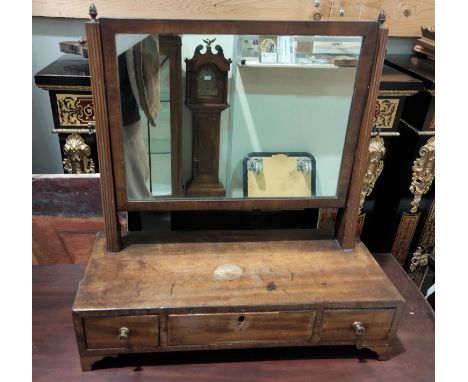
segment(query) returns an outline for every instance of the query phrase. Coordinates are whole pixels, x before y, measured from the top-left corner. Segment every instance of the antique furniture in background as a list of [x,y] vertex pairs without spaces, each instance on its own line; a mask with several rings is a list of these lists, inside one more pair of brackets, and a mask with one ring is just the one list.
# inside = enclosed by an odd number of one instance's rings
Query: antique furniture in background
[[[382,147],[375,144],[368,149],[378,155],[379,149],[384,151],[381,163],[382,168],[379,176],[374,176],[374,189],[370,195],[366,197],[362,211],[367,218],[360,233],[362,240],[375,252],[391,251],[388,241],[389,230],[388,226],[393,218],[382,215],[382,208],[388,208],[395,196],[395,184],[401,176],[401,169],[393,167],[394,154],[398,155],[397,147],[402,139],[401,132],[401,116],[407,108],[411,98],[422,90],[423,84],[419,79],[397,70],[386,64],[382,78],[375,118],[376,128],[381,139]],[[373,173],[373,169],[369,167],[369,174]],[[373,137],[371,142],[379,138]],[[385,105],[395,105],[389,108]]]
[[434,199],[435,185],[434,179],[435,175],[435,90],[434,61],[420,55],[415,54],[410,56],[402,55],[387,55],[386,60],[387,64],[398,70],[423,82],[423,88],[416,94],[408,99],[402,115],[399,129],[401,137],[396,141],[389,154],[389,167],[388,171],[393,173],[393,181],[385,186],[392,187],[393,193],[387,197],[385,204],[381,202],[381,215],[380,219],[392,224],[391,228],[383,239],[387,246],[383,249],[387,249],[391,242],[391,252],[408,271],[414,253],[419,246],[426,253],[431,253],[434,247],[435,213],[435,203]]
[[186,67],[186,104],[193,114],[192,123],[192,177],[186,187],[186,194],[190,196],[226,196],[226,190],[219,180],[220,132],[221,112],[229,107],[227,100],[228,88],[228,73],[232,60],[224,58],[223,49],[219,45],[215,45],[216,55],[212,51],[211,45],[215,40],[205,40],[206,46],[206,52],[202,54],[203,45],[198,45],[191,59],[185,59]]
[[61,57],[40,71],[35,76],[35,82],[37,86],[49,92],[51,106],[54,123],[50,130],[58,135],[63,163],[64,173],[71,174],[88,174],[99,172],[94,123],[94,107],[91,89],[88,60],[79,55],[66,54]]
[[[387,31],[377,22],[360,23],[209,21],[96,19],[96,9],[91,7],[92,20],[86,24],[93,89],[97,111],[96,115],[105,233],[98,236],[73,306],[73,315],[83,371],[89,370],[94,362],[120,353],[134,353],[274,346],[339,345],[348,344],[372,349],[383,359],[388,359],[404,305],[404,300],[362,243],[356,240],[357,214],[367,159],[368,146],[383,61]],[[346,119],[342,125],[342,147],[334,191],[308,198],[174,197],[132,200],[127,196],[118,80],[117,76],[116,35],[167,34],[205,34],[211,30],[219,34],[280,34],[286,31],[294,35],[356,36],[362,41],[358,68],[340,68],[333,65],[316,68],[312,65],[290,70],[305,70],[333,77],[333,73],[351,76],[350,103],[344,107]],[[133,211],[299,209],[320,207],[339,207],[336,229],[328,232],[304,230],[180,232],[161,234],[154,232],[129,232],[122,235],[117,218],[119,211]]]

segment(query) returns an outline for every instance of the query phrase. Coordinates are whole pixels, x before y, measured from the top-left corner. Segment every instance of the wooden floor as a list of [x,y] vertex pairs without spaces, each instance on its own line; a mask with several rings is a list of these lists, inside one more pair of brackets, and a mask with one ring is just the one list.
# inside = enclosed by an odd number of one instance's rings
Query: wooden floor
[[358,350],[353,347],[282,348],[243,350],[200,351],[135,355],[124,355],[114,359],[108,358],[94,365],[98,370],[85,373],[81,372],[71,314],[71,307],[85,268],[82,264],[39,266],[33,266],[33,349],[32,360],[34,381],[149,381],[280,381],[375,382],[398,381],[425,382],[434,380],[434,316],[433,311],[391,255],[385,254],[375,256],[385,272],[406,300],[406,306],[389,361],[377,361],[375,354],[367,350]]

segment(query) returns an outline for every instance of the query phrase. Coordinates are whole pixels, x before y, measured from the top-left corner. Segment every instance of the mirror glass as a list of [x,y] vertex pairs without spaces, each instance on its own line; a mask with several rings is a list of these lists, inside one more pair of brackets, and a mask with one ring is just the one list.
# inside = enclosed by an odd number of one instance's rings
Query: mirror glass
[[363,37],[247,35],[153,35],[116,34],[116,40],[127,195],[130,201],[182,198],[323,198],[336,196],[344,145]]

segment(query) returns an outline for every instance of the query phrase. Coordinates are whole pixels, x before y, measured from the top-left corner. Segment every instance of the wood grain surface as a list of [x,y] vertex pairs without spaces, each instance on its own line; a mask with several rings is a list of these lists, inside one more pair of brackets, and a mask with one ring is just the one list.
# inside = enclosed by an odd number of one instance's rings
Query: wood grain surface
[[[104,220],[102,215],[99,174],[87,175],[32,175],[32,249],[33,265],[46,265],[64,263],[86,263],[91,253],[97,232],[104,230]],[[125,213],[119,213],[119,219],[122,229],[126,231],[126,217]]]
[[369,309],[359,312],[347,309],[340,310],[337,309],[333,310],[325,310],[321,332],[321,339],[327,341],[338,340],[355,339],[356,336],[350,323],[361,322],[366,331],[360,337],[363,341],[370,339],[375,340],[379,340],[383,339],[387,336],[395,313],[395,309],[383,309],[375,310]]
[[197,381],[229,382],[234,381],[276,381],[301,382],[317,381],[338,382],[389,382],[400,381],[425,382],[434,380],[434,312],[392,256],[387,253],[375,256],[382,268],[399,290],[407,302],[390,359],[385,362],[377,362],[375,354],[366,349],[358,350],[354,347],[344,346],[324,347],[253,349],[181,352],[173,353],[143,354],[134,355],[128,354],[106,359],[94,365],[98,370],[82,373],[70,311],[77,288],[84,271],[84,265],[56,265],[33,267],[32,274],[32,330],[32,372],[34,381],[98,381],[102,382],[147,381]]
[[[144,316],[127,316],[105,317],[89,317],[84,320],[84,325],[86,333],[87,344],[88,348],[93,349],[122,348],[126,348],[152,346],[157,346],[159,343],[159,317],[156,315],[146,315]],[[128,328],[128,341],[120,341],[118,337],[120,328]]]
[[89,50],[88,54],[89,58],[89,66],[91,78],[92,91],[96,113],[95,121],[96,127],[96,135],[99,159],[102,207],[104,219],[107,245],[107,252],[114,253],[119,251],[121,244],[121,239],[120,235],[121,229],[116,207],[113,172],[112,168],[113,158],[110,145],[110,139],[108,127],[108,113],[107,104],[105,96],[106,90],[103,66],[103,54],[101,46],[101,38],[99,24],[95,22],[86,23],[86,33]]
[[361,192],[367,165],[367,159],[369,155],[369,141],[371,137],[372,124],[375,114],[375,107],[378,95],[379,86],[382,73],[385,55],[385,50],[388,34],[388,30],[383,28],[379,30],[377,50],[374,59],[375,61],[372,68],[372,75],[366,101],[366,109],[361,121],[361,127],[359,131],[359,139],[355,155],[355,159],[353,165],[353,171],[345,208],[338,211],[336,226],[336,230],[337,240],[343,248],[353,248],[356,239],[358,214]]
[[[288,305],[292,306],[336,302],[364,307],[368,304],[402,303],[402,298],[361,242],[352,251],[341,250],[335,240],[312,240],[313,230],[279,231],[262,231],[249,231],[173,232],[164,234],[129,232],[123,236],[123,247],[118,256],[107,256],[105,248],[105,237],[99,233],[74,305],[74,311],[109,309],[173,308],[186,309],[193,307],[248,306]],[[237,266],[241,270],[236,279],[214,277],[218,267],[227,265]]]
[[[177,2],[166,0],[140,0],[130,4],[124,0],[101,0],[96,3],[99,17],[103,16],[108,17],[188,19],[211,19],[252,20],[256,19],[271,20],[376,20],[380,10],[384,10],[387,16],[386,26],[390,29],[390,36],[421,36],[420,25],[434,25],[435,15],[435,0],[363,0],[359,1],[327,0],[320,0],[320,6],[315,7],[312,0],[290,0],[286,2],[282,0],[231,0],[219,1],[197,0],[182,0]],[[71,2],[64,0],[32,0],[32,16],[83,18],[89,18],[88,12],[90,1],[86,0],[78,0]],[[339,16],[340,10],[344,11],[344,16]]]
[[228,343],[243,341],[279,341],[308,340],[311,336],[316,314],[315,311],[294,312],[275,312],[253,313],[226,313],[179,315],[168,315],[169,345],[186,345],[195,344]]
[[40,265],[60,264],[71,263],[86,263],[93,247],[97,232],[104,230],[104,221],[102,217],[90,218],[33,215],[32,220],[32,249],[33,263]]

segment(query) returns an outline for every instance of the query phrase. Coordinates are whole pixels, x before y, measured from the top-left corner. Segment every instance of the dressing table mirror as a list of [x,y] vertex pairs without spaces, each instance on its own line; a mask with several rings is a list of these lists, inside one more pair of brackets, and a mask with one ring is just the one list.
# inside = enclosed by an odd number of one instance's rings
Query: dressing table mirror
[[[86,27],[99,153],[105,232],[98,235],[74,304],[73,316],[83,370],[90,370],[95,360],[126,353],[289,346],[351,345],[376,351],[380,359],[388,359],[396,332],[404,301],[356,234],[357,214],[387,34],[382,20],[373,22],[324,22],[160,20],[98,18],[93,6]],[[121,232],[117,214],[122,211],[244,211],[328,208],[339,208],[336,226],[330,233],[317,230],[265,230],[141,232]]]

